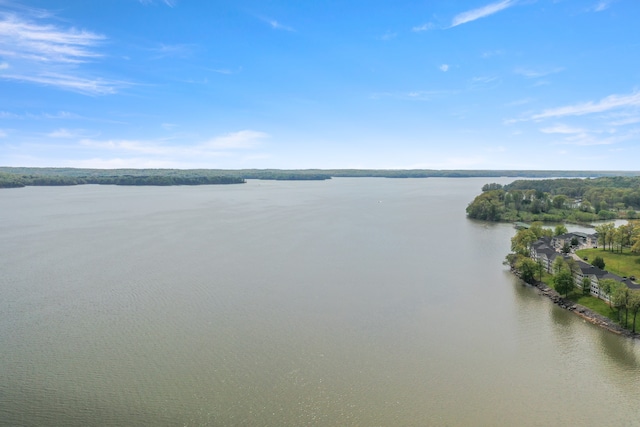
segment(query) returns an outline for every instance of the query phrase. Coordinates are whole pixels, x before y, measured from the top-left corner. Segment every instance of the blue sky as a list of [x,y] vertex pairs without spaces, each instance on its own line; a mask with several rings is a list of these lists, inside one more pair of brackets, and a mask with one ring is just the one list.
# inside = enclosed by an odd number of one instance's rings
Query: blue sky
[[358,168],[640,170],[640,4],[635,0],[446,0],[398,1],[170,0],[30,0],[0,0],[0,165],[111,168]]

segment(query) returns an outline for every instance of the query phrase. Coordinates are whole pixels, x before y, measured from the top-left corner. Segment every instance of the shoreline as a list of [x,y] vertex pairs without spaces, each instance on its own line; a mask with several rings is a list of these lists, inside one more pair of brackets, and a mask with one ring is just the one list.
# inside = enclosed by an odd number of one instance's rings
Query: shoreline
[[633,339],[640,339],[640,335],[637,331],[635,334],[630,330],[623,328],[612,320],[593,311],[588,308],[562,297],[553,289],[542,282],[537,281],[533,284],[529,284],[520,279],[518,275],[512,269],[512,271],[520,280],[521,284],[535,288],[538,294],[548,298],[556,305],[568,311],[572,312],[588,322],[618,335],[627,337]]

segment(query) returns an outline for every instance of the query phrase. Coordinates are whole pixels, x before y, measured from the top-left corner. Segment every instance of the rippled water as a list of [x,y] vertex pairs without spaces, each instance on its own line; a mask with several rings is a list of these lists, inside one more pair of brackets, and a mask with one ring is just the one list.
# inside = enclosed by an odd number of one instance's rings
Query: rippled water
[[0,190],[0,425],[14,425],[339,426],[576,425],[639,425],[640,349],[637,343],[605,332],[558,308],[517,282],[502,265],[514,229],[509,224],[488,224],[466,220],[464,209],[487,179],[338,179],[322,182],[283,182],[251,181],[245,185],[159,188],[94,186]]

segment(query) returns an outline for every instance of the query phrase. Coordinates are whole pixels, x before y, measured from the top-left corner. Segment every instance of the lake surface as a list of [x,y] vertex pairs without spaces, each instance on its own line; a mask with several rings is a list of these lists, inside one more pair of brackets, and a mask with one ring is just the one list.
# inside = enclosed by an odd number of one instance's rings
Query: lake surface
[[455,426],[639,425],[640,348],[637,342],[608,333],[559,308],[517,281],[502,264],[514,232],[512,225],[475,222],[465,218],[465,208],[486,182],[501,180],[483,179],[338,179],[316,182],[250,181],[245,185],[186,187],[117,187],[113,186],[33,187],[0,191],[0,424],[11,426],[67,425],[245,426]]

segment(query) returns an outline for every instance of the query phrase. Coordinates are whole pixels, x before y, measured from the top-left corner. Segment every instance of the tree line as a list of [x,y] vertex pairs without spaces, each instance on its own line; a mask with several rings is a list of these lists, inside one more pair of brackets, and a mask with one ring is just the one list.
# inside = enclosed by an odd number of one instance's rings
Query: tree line
[[637,221],[629,221],[628,223],[616,227],[614,223],[607,223],[596,226],[595,229],[598,234],[598,245],[605,250],[622,253],[623,249],[628,247],[632,253],[640,253],[640,223]]
[[483,185],[482,192],[467,207],[468,217],[492,221],[535,221],[588,223],[593,221],[620,218],[633,219],[638,216],[636,210],[640,209],[640,177],[629,177],[620,176],[585,179],[517,180],[505,186],[494,183]]
[[192,176],[186,175],[182,176],[162,175],[158,174],[154,175],[128,175],[124,174],[84,176],[21,174],[4,173],[0,172],[0,188],[16,188],[28,186],[68,186],[88,184],[113,185],[144,186],[201,185],[226,184],[234,184],[246,182],[243,178],[227,176]]

